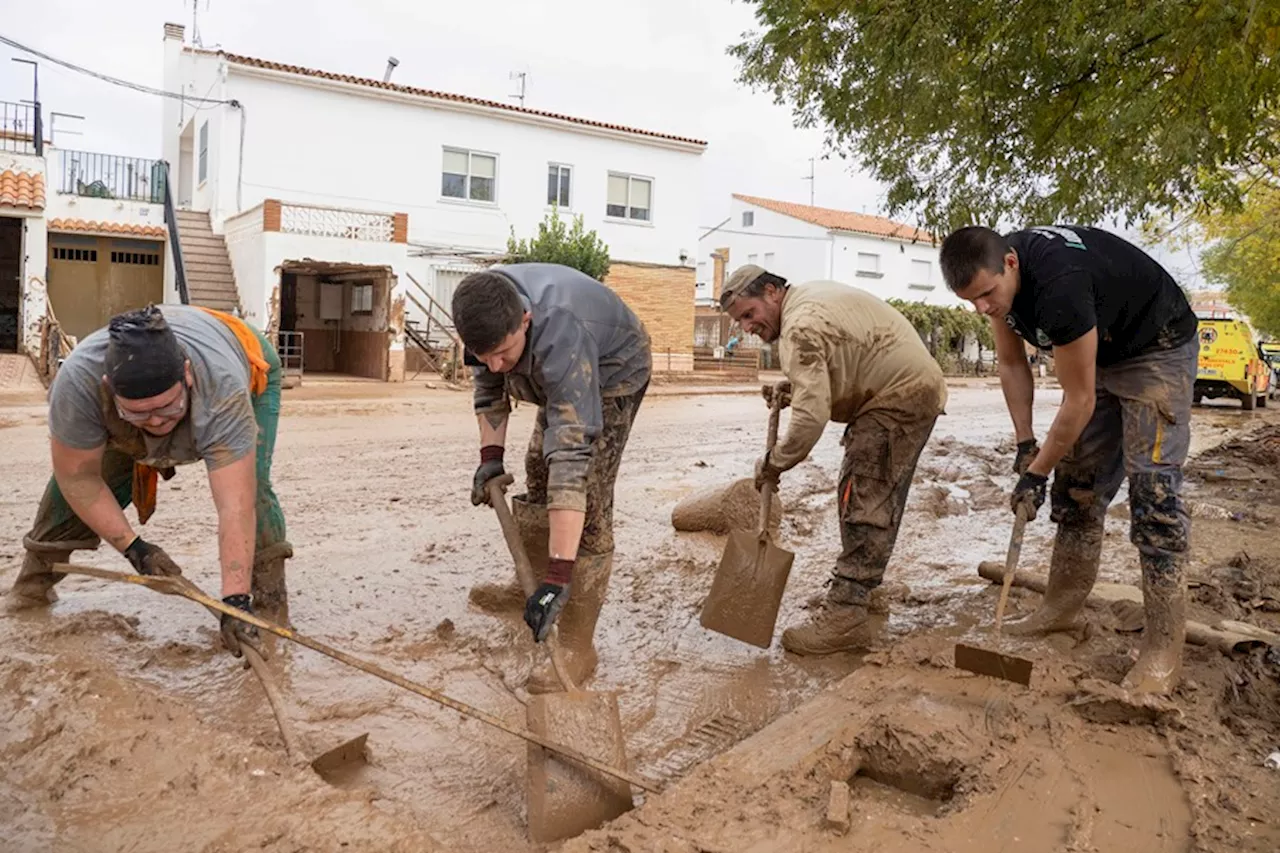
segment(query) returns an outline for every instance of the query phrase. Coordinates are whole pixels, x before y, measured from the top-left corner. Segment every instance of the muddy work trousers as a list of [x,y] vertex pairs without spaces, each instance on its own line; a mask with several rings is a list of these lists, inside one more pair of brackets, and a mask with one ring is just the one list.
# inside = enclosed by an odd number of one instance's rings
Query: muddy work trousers
[[[597,555],[614,551],[613,526],[614,490],[621,460],[633,424],[647,389],[647,385],[634,394],[621,397],[607,397],[602,400],[602,429],[592,445],[592,457],[587,476],[584,527],[580,544],[580,553]],[[527,491],[526,501],[541,508],[547,504],[549,468],[543,453],[543,440],[547,422],[545,409],[540,407],[525,459]]]
[[[278,354],[265,337],[259,335],[269,367],[267,388],[252,400],[257,426],[256,469],[257,490],[256,499],[255,594],[258,588],[257,568],[262,564],[280,561],[293,553],[286,537],[285,519],[271,482],[271,466],[281,406],[282,370]],[[71,509],[54,478],[50,478],[43,495],[32,528],[23,541],[26,549],[36,554],[57,555],[59,559],[76,550],[94,550],[100,545],[100,539]],[[135,455],[114,447],[110,441],[103,455],[102,477],[122,509],[131,504]],[[277,584],[284,587],[283,572]]]
[[1107,509],[1127,475],[1129,482],[1132,541],[1154,572],[1174,564],[1188,549],[1190,521],[1180,494],[1183,478],[1182,467],[1188,454],[1193,385],[1197,371],[1199,340],[1197,336],[1177,348],[1146,353],[1097,370],[1095,412],[1072,450],[1056,467],[1051,494],[1052,517],[1063,533],[1092,530],[1100,536]]
[[882,412],[874,412],[859,417],[847,427],[842,440],[844,450],[837,495],[842,551],[837,560],[829,595],[843,604],[866,604],[869,593],[881,583],[893,551],[917,463],[934,427],[937,416],[905,421]]

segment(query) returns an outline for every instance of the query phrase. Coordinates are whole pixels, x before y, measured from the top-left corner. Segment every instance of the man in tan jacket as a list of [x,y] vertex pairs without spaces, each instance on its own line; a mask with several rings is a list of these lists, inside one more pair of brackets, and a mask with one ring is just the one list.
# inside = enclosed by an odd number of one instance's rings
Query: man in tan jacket
[[940,369],[909,322],[895,309],[867,292],[833,281],[817,281],[790,287],[784,279],[752,264],[733,272],[721,297],[721,306],[735,321],[767,342],[779,341],[781,366],[790,381],[792,413],[786,435],[756,466],[757,485],[773,480],[808,457],[830,420],[847,424],[842,441],[845,451],[838,484],[837,504],[842,544],[822,607],[802,624],[784,630],[781,640],[785,649],[798,655],[818,655],[865,647],[882,625],[887,610],[871,592],[880,585],[893,550],[916,464],[946,401],[946,385]]

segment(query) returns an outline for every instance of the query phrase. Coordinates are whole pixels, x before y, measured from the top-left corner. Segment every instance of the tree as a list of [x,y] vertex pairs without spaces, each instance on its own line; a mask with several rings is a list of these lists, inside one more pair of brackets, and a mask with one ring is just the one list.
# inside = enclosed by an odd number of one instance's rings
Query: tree
[[886,186],[889,213],[916,212],[923,226],[942,232],[958,225],[1068,221],[1091,223],[1119,213],[1132,225],[1151,211],[1170,211],[1191,205],[1230,210],[1240,208],[1240,171],[1279,153],[1280,122],[1272,111],[1280,92],[1280,0],[885,0],[751,0],[759,27],[729,50],[740,62],[740,81],[772,92],[778,102],[791,105],[798,125],[823,127],[832,152],[852,158]]
[[1203,237],[1217,241],[1201,254],[1202,270],[1206,280],[1225,286],[1227,298],[1231,305],[1247,315],[1256,331],[1269,337],[1280,338],[1280,182],[1259,180],[1248,187],[1242,210],[1231,213],[1204,214],[1197,219]]
[[554,207],[539,225],[537,235],[530,239],[517,241],[513,229],[508,241],[506,263],[538,262],[562,264],[577,269],[596,280],[602,280],[609,270],[610,260],[608,248],[593,230],[587,232],[581,215],[573,218],[572,227],[568,228],[559,215],[558,208]]

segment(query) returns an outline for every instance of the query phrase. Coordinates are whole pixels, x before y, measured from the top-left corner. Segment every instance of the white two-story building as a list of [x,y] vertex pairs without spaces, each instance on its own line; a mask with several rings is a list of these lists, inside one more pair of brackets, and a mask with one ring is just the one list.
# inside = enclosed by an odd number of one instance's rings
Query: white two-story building
[[581,215],[608,245],[613,265],[606,279],[639,313],[652,334],[658,370],[691,370],[698,177],[704,142],[683,136],[574,117],[328,70],[306,68],[186,45],[180,25],[165,25],[164,88],[189,95],[190,101],[168,100],[163,119],[163,156],[171,165],[183,232],[181,242],[193,299],[234,300],[247,320],[265,329],[304,332],[306,368],[396,380],[404,376],[405,315],[422,320],[434,301],[446,309],[459,278],[503,255],[509,236],[530,237],[554,205],[567,216]]
[[940,305],[962,304],[944,285],[938,265],[938,247],[932,235],[920,229],[877,216],[733,194],[728,218],[699,236],[696,296],[700,304],[712,304],[718,296],[717,266],[725,276],[743,264],[756,263],[794,283],[823,279],[835,280],[856,286],[885,299],[894,298]]

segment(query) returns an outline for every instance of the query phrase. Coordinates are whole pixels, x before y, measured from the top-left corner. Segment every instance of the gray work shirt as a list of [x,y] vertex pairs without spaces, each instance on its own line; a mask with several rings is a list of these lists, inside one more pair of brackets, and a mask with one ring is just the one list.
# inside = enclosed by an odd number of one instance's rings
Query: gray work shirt
[[555,264],[534,263],[496,266],[490,269],[512,280],[532,315],[525,350],[513,371],[496,375],[483,366],[474,368],[476,414],[510,412],[509,398],[536,404],[546,410],[543,452],[548,464],[548,502],[551,507],[585,510],[586,477],[592,456],[592,444],[603,428],[602,398],[628,396],[641,390],[651,377],[650,339],[641,321],[613,290],[573,268]]
[[195,307],[163,304],[160,308],[190,362],[194,386],[188,389],[189,406],[187,415],[168,436],[152,436],[118,418],[113,397],[104,384],[105,362],[109,338],[106,327],[88,335],[77,345],[58,372],[49,392],[49,425],[52,436],[66,446],[84,451],[108,444],[130,451],[137,461],[160,468],[203,461],[211,471],[256,451],[257,429],[251,394],[250,364],[240,343],[223,322]]

